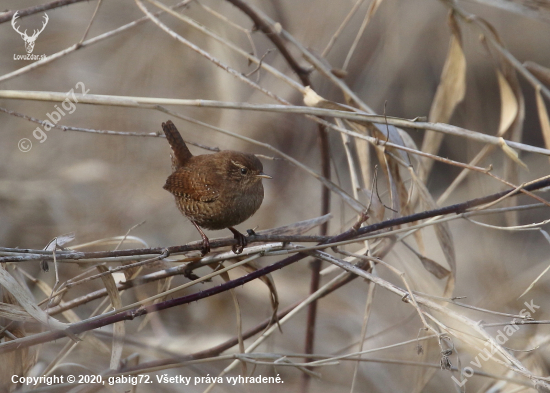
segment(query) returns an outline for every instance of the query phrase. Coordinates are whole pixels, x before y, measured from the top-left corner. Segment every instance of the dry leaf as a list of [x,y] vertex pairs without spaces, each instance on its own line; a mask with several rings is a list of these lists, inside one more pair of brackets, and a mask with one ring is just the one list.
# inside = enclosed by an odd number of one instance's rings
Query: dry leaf
[[372,186],[372,179],[374,170],[372,169],[371,158],[371,150],[369,142],[363,139],[356,139],[356,146],[359,163],[360,169],[362,174],[362,178],[363,184],[365,189]]
[[316,93],[310,86],[306,86],[304,90],[304,102],[306,106],[311,107],[321,108],[328,109],[339,110],[351,112],[351,108],[345,106],[333,101],[327,100]]
[[[460,29],[451,11],[448,21],[452,32],[447,58],[442,71],[439,85],[437,90],[430,111],[429,116],[429,122],[437,122],[448,123],[457,105],[464,99],[466,88],[466,60],[461,43]],[[426,131],[422,145],[421,150],[433,154],[437,154],[443,139],[444,134],[433,131]],[[433,160],[423,156],[421,160],[422,164],[419,176],[422,181],[426,181],[433,165]]]
[[[403,240],[403,244],[412,252],[418,257],[422,264],[425,269],[437,278],[440,279],[447,277],[451,272],[432,259],[426,257],[421,253],[417,251]],[[420,232],[419,230],[415,232]]]
[[[102,352],[106,354],[110,353],[109,348],[99,339],[93,335],[87,335],[84,333],[86,336],[85,342],[89,347]],[[49,297],[52,293],[52,287],[47,284],[42,280],[38,279],[33,282],[40,290],[45,296]],[[75,312],[73,309],[68,309],[62,312],[63,317],[70,323],[76,323],[82,321]],[[63,294],[53,298],[51,301],[51,303],[64,305],[61,299],[66,292],[63,293]]]
[[[31,368],[36,364],[39,350],[36,345],[34,348],[23,348],[12,352],[0,354],[0,386],[0,392],[5,393],[15,391],[19,384],[12,383],[12,378],[14,375],[19,376],[26,376]],[[11,314],[19,314],[22,318],[24,314],[33,321],[35,320],[25,310],[13,304],[17,301],[9,292],[3,291],[0,287],[0,298],[3,302],[3,308]],[[10,324],[7,330],[11,335],[11,337],[22,338],[27,335],[22,323],[15,322]],[[9,335],[4,335],[2,341],[7,342],[12,340]]]
[[[504,135],[512,136],[519,140],[524,114],[524,102],[522,94],[513,69],[505,59],[501,58],[500,59],[503,72],[496,70],[501,99],[501,113],[499,127],[496,137],[503,137]],[[463,169],[444,193],[438,198],[438,203],[443,203],[466,177],[472,172],[467,169]],[[473,166],[477,165],[494,151],[496,145],[485,145],[482,149],[468,164]],[[515,179],[516,175],[507,166],[506,177],[511,182],[516,183]],[[496,31],[488,22],[482,21],[495,35]],[[512,216],[514,212],[507,212],[508,220],[514,221]],[[506,149],[505,154],[515,155]],[[507,165],[508,161],[504,163]]]
[[25,289],[6,271],[3,266],[0,266],[0,286],[4,287],[17,301],[22,308],[36,320],[45,325],[48,329],[61,330],[65,331],[70,325],[61,322],[50,316],[41,309],[38,306]]
[[[378,124],[374,123],[370,129],[374,137],[376,137],[382,141],[387,141],[401,146],[405,146],[405,143],[399,131],[395,126],[386,124]],[[408,153],[402,150],[391,147],[384,147],[394,154],[398,156],[404,161],[406,165],[411,165]]]
[[[270,324],[276,323],[281,331],[281,327],[277,318],[277,314],[279,305],[279,301],[278,294],[274,281],[271,274],[266,275],[259,278],[268,288],[270,293],[270,300],[272,308],[272,319]],[[249,273],[253,272],[257,270],[257,266],[252,262],[241,267]]]
[[[113,323],[113,334],[111,358],[110,365],[110,369],[115,370],[119,368],[122,353],[125,334],[125,328],[124,321]],[[109,273],[109,275],[100,276],[106,289],[113,308],[117,309],[122,307],[120,295],[113,277]],[[109,271],[107,267],[100,265],[95,268],[101,273]]]
[[[454,289],[454,285],[456,274],[456,254],[452,235],[448,223],[442,223],[434,225],[434,230],[447,262],[451,269],[451,275],[449,276],[443,296],[451,296]],[[425,210],[429,210],[437,208],[437,205],[429,192],[423,182],[422,183],[411,168],[410,173],[415,185],[419,193],[422,204],[425,208]]]
[[516,118],[519,110],[518,102],[512,88],[502,73],[497,69],[497,75],[500,92],[501,102],[501,110],[498,136],[502,136],[506,134],[507,130],[509,129]]
[[[356,132],[363,134],[369,134],[373,137],[377,138],[378,142],[375,146],[386,149],[401,158],[407,165],[411,165],[409,157],[407,153],[401,150],[390,147],[384,145],[384,142],[390,142],[397,145],[406,146],[406,145],[401,135],[404,131],[400,130],[392,125],[354,121],[350,121],[346,120],[347,124],[351,126]],[[370,184],[371,183],[365,180],[365,185]],[[382,163],[383,159],[378,161]]]
[[419,255],[419,258],[421,262],[425,269],[439,279],[442,279],[446,277],[451,273],[450,271],[431,259],[421,255]]
[[[74,240],[75,234],[71,232],[71,233],[66,234],[56,237],[49,242],[44,249],[44,250],[48,251],[52,251],[56,250],[65,244],[70,242]],[[49,266],[47,260],[42,260],[41,263],[42,270],[45,272],[49,272]]]
[[392,217],[394,218],[398,216],[401,203],[399,198],[399,194],[396,182],[392,175],[392,170],[390,164],[389,158],[384,152],[384,147],[378,146],[374,149],[379,159],[378,160],[383,164],[381,165],[388,183],[388,188],[392,212]]
[[513,149],[507,145],[505,140],[501,137],[502,138],[499,138],[500,145],[503,151],[508,157],[519,165],[523,167],[527,170],[528,170],[528,168],[526,164],[520,159],[518,153]]
[[536,92],[536,98],[537,106],[541,128],[546,148],[550,148],[550,121],[542,95],[540,91],[540,87],[537,87]]
[[[239,350],[240,353],[245,353],[244,341],[242,333],[242,314],[236,291],[234,288],[229,290],[235,307],[237,328],[237,335]],[[230,277],[228,272],[224,272],[219,274],[224,282],[230,282]],[[242,375],[247,375],[247,365],[245,361],[241,361],[242,371]],[[223,268],[221,264],[220,268]]]
[[[497,58],[500,66],[497,75],[501,96],[501,117],[498,135],[500,137],[505,137],[511,141],[520,141],[522,136],[523,124],[525,113],[525,105],[522,91],[518,81],[517,74],[514,67],[507,58],[499,54]],[[515,151],[501,144],[505,153],[511,160],[504,160],[504,177],[510,182],[514,184],[519,184],[519,178],[517,164],[522,165]],[[518,224],[518,218],[517,211],[510,211],[505,214],[505,220],[510,227]],[[512,207],[515,203],[514,199],[508,198],[504,203],[504,207]],[[500,41],[495,30],[495,37]],[[486,21],[485,26],[491,26]]]
[[13,304],[4,303],[0,303],[0,318],[5,318],[11,321],[22,321],[27,322],[36,321],[33,317],[20,306]]

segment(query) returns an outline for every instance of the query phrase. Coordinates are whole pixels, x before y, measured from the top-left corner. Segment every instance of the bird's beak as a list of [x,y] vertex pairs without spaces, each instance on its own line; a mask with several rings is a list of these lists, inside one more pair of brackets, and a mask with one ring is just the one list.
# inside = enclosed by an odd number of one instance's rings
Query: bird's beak
[[256,177],[270,179],[272,179],[272,177],[262,172],[261,172],[257,175],[256,176]]

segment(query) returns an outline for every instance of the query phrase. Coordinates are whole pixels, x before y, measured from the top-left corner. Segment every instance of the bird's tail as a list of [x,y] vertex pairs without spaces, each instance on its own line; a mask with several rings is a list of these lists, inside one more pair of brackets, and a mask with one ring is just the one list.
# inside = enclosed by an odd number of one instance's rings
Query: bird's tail
[[173,151],[175,159],[173,163],[176,168],[184,165],[194,155],[190,152],[175,125],[169,120],[165,123],[162,123],[162,127],[168,141]]

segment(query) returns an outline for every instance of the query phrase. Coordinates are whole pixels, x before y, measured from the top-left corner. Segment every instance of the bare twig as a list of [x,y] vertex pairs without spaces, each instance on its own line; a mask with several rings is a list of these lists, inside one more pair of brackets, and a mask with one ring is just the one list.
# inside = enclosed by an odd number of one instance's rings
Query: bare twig
[[52,2],[31,7],[19,10],[15,10],[9,11],[0,15],[0,24],[11,20],[16,11],[20,17],[23,17],[31,15],[51,9],[53,9],[80,2],[85,0],[57,0]]
[[[456,126],[440,123],[434,123],[391,117],[386,117],[379,115],[370,115],[366,113],[300,106],[280,105],[258,105],[246,103],[239,103],[193,99],[174,99],[142,97],[107,96],[87,94],[85,95],[75,94],[80,103],[154,109],[158,109],[158,105],[175,105],[216,108],[235,109],[281,113],[291,113],[304,114],[325,117],[336,117],[360,122],[373,123],[385,123],[399,127],[430,130],[461,137],[482,143],[501,146],[503,139],[490,135],[484,134]],[[61,102],[67,98],[66,93],[10,90],[0,90],[0,98],[5,98]],[[512,148],[528,152],[550,156],[550,150],[517,142],[506,140],[505,143]]]

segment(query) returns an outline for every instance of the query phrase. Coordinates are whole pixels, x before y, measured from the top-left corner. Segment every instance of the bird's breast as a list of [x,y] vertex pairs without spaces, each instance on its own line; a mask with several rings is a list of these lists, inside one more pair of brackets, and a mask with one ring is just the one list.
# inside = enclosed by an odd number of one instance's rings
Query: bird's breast
[[203,228],[214,230],[222,229],[240,224],[254,214],[259,208],[263,200],[264,194],[262,183],[261,182],[242,189],[240,191],[233,189],[221,193],[219,198],[212,202],[188,201],[183,201],[177,200],[178,206],[183,214]]

